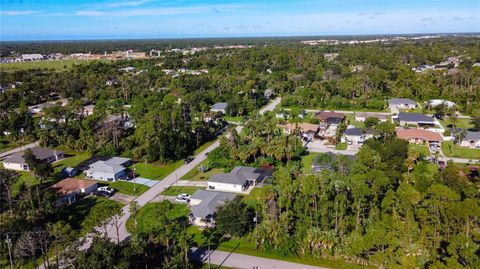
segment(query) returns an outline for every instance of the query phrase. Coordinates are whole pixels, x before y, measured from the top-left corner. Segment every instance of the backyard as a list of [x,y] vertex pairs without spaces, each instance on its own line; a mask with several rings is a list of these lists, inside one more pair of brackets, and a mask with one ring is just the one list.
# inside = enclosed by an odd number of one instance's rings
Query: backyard
[[471,159],[480,159],[480,149],[473,149],[469,148],[461,147],[454,145],[452,141],[444,141],[442,144],[442,150],[443,154],[447,157],[453,157]]
[[417,153],[422,154],[427,157],[431,155],[430,151],[427,145],[415,144],[409,144],[409,151],[414,152],[419,152]]
[[[458,118],[456,123],[456,127],[458,128],[467,129],[474,127],[471,124],[470,119],[462,118]],[[441,124],[446,128],[447,128],[447,126],[452,124],[450,117],[445,117],[445,119],[444,120],[440,120]]]

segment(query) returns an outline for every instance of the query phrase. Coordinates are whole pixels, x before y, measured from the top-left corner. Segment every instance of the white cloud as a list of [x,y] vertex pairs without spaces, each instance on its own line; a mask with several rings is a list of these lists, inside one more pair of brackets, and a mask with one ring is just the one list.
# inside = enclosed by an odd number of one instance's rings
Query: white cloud
[[204,13],[220,12],[225,11],[230,11],[235,9],[239,6],[227,5],[222,6],[200,6],[184,7],[162,8],[153,8],[149,9],[143,8],[132,9],[116,10],[81,10],[74,13],[79,16],[105,16],[122,17],[145,16],[175,15],[189,14]]
[[29,15],[39,13],[39,11],[29,10],[22,11],[14,10],[8,10],[10,11],[3,10],[5,11],[0,11],[0,15],[9,16],[27,15]]
[[134,7],[142,5],[150,1],[148,0],[138,0],[136,1],[123,1],[108,3],[105,4],[105,6],[110,7]]

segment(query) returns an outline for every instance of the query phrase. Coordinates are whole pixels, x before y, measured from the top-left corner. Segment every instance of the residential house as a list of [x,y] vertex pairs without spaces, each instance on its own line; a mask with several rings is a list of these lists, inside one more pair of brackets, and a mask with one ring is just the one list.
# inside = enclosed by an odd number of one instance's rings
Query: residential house
[[288,123],[284,125],[280,125],[281,128],[283,128],[285,133],[288,134],[292,134],[296,131],[294,130],[299,130],[301,135],[304,139],[310,140],[314,138],[314,136],[318,133],[319,129],[319,125],[317,124],[305,123],[291,124],[293,123]]
[[235,199],[236,195],[232,193],[217,192],[215,191],[197,190],[190,198],[191,212],[189,217],[192,224],[201,227],[215,227],[215,214],[219,206],[223,205],[227,202]]
[[207,185],[209,190],[214,190],[230,192],[234,192],[241,193],[246,191],[250,186],[254,186],[258,183],[262,181],[267,177],[271,177],[273,171],[269,169],[256,168],[252,167],[237,166],[229,173],[213,174],[209,179]]
[[321,111],[316,113],[315,113],[314,117],[318,119],[323,123],[328,125],[335,124],[339,124],[344,120],[345,116],[343,113],[339,113],[331,111],[332,112],[326,111]]
[[[24,158],[25,151],[20,151],[22,152],[17,152],[10,155],[5,158],[2,163],[5,169],[8,169],[20,171],[29,171],[30,169]],[[64,152],[62,151],[53,150],[36,146],[30,149],[35,157],[39,159],[48,163],[51,163],[58,160],[64,158]]]
[[23,61],[35,61],[44,60],[45,57],[41,54],[21,54],[20,56],[20,60]]
[[221,103],[217,103],[212,106],[210,110],[212,112],[217,112],[225,114],[226,112],[226,107],[227,109],[228,103],[226,102],[219,102]]
[[105,161],[98,161],[90,165],[89,169],[85,170],[86,177],[98,180],[115,181],[124,178],[128,177],[127,167],[131,165],[131,161],[129,158],[117,157],[112,158]]
[[368,118],[376,118],[381,122],[386,122],[387,120],[387,115],[385,114],[378,113],[364,112],[360,112],[355,114],[355,121],[360,122],[366,122],[364,121]]
[[480,148],[480,132],[477,132],[467,131],[465,136],[464,139],[461,140],[460,145],[460,146],[464,147],[473,148]]
[[456,106],[457,105],[453,102],[447,100],[437,99],[433,99],[426,102],[424,103],[428,106],[432,107],[436,107],[443,104],[448,108],[452,108]]
[[119,80],[118,82],[118,79],[114,78],[112,79],[107,80],[105,84],[108,86],[112,86],[118,84]]
[[57,198],[56,202],[56,206],[62,205],[66,203],[70,204],[76,201],[77,197],[81,195],[87,195],[93,192],[97,189],[97,185],[96,181],[86,179],[66,178],[48,188],[55,190],[59,197]]
[[51,101],[35,105],[29,107],[28,109],[31,114],[36,114],[41,113],[45,110],[44,109],[58,105],[62,106],[66,106],[68,103],[69,102],[68,99],[61,99],[59,100]]
[[342,137],[342,141],[351,142],[355,144],[360,144],[364,142],[364,141],[373,137],[373,132],[370,131],[364,132],[364,130],[360,128],[354,128],[356,127],[352,128],[347,128],[344,132]]
[[396,133],[398,138],[407,140],[411,143],[416,144],[420,144],[428,142],[429,144],[438,145],[440,144],[443,139],[441,135],[438,133],[422,129],[398,129]]
[[404,98],[393,98],[388,100],[389,108],[389,109],[393,110],[406,109],[415,109],[417,105],[415,101],[410,99]]
[[399,113],[398,117],[398,121],[401,126],[405,126],[410,125],[421,127],[433,127],[435,126],[435,122],[433,118],[433,117],[424,114],[418,113]]

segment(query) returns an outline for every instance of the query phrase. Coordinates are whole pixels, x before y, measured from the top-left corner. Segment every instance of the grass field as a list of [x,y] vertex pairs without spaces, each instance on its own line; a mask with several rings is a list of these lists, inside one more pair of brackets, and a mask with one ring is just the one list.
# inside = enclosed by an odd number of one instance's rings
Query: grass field
[[161,193],[162,195],[169,196],[176,196],[179,194],[185,193],[191,195],[201,188],[192,186],[170,186]]
[[470,159],[480,159],[480,149],[473,149],[455,146],[452,141],[444,141],[442,144],[442,151],[446,157],[454,157]]
[[[461,128],[468,129],[473,127],[470,122],[470,119],[460,118],[458,118],[456,124],[457,128]],[[449,117],[445,117],[445,120],[441,120],[440,122],[446,129],[449,124],[453,124],[452,123]]]
[[[146,186],[140,184],[136,184],[129,182],[121,181],[117,181],[109,184],[109,186],[115,189],[120,193],[134,196],[138,196],[142,194],[150,188]],[[135,187],[135,192],[134,190]]]
[[18,70],[39,69],[53,69],[59,71],[67,70],[73,66],[89,63],[94,60],[49,60],[47,61],[21,62],[17,63],[4,63],[0,64],[0,71],[14,71]]
[[100,223],[92,222],[87,219],[94,217],[90,215],[93,210],[98,210],[102,207],[111,206],[121,208],[122,205],[118,202],[104,198],[92,196],[88,196],[66,207],[62,213],[62,217],[61,219],[67,222],[71,225],[74,230],[79,230],[82,235],[87,233],[97,225]]
[[336,150],[346,150],[348,146],[349,145],[345,142],[340,142],[342,143],[337,143],[335,147]]
[[[153,202],[147,204],[139,210],[136,216],[130,218],[127,222],[127,228],[130,232],[134,230],[134,225],[136,219],[137,222],[137,232],[151,232],[158,227],[164,225],[159,220],[161,215],[165,214],[165,207],[161,204],[164,202]],[[172,209],[168,210],[167,214],[168,218],[172,219],[176,219],[180,217],[187,217],[190,211],[186,204],[173,204]]]
[[87,160],[93,156],[89,152],[85,152],[66,151],[65,154],[66,158],[63,159],[56,162],[52,165],[54,169],[54,173],[56,174],[61,173],[62,169],[65,167],[74,167]]
[[183,164],[183,160],[179,160],[179,161],[173,163],[162,165],[158,164],[142,163],[138,163],[134,164],[131,168],[132,170],[135,169],[135,173],[139,175],[139,177],[141,177],[149,179],[160,180],[162,179],[179,167]]
[[310,153],[307,155],[303,156],[301,160],[302,172],[304,174],[311,174],[312,172],[312,164],[314,159],[317,154],[318,153]]
[[423,145],[409,144],[409,151],[415,151],[419,153],[424,155],[425,156],[430,156],[431,154],[428,147],[429,146]]
[[362,128],[364,127],[364,123],[362,122],[355,121],[355,115],[350,113],[348,114],[346,114],[346,119],[347,117],[348,123],[349,125],[353,125],[358,128]]

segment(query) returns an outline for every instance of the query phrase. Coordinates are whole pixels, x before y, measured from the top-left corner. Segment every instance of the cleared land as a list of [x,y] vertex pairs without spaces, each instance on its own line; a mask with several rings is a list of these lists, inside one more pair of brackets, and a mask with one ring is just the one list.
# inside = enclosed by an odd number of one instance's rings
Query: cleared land
[[191,195],[201,188],[197,187],[189,186],[173,186],[169,187],[161,193],[162,195],[169,196],[176,196],[183,193],[189,194]]
[[[48,60],[44,61],[23,62],[15,63],[4,63],[0,64],[0,71],[14,71],[18,70],[39,69],[53,69],[59,71],[67,70],[72,67],[79,65],[93,62],[95,60]],[[102,60],[108,62],[110,60]]]
[[136,171],[134,172],[140,177],[149,179],[160,180],[162,179],[179,167],[183,164],[183,163],[182,159],[178,161],[173,163],[167,164],[162,164],[138,163],[134,164],[131,168],[131,169]]
[[447,157],[453,157],[471,159],[480,159],[480,149],[474,149],[461,147],[454,145],[452,141],[444,141],[442,144],[442,150],[443,154]]

